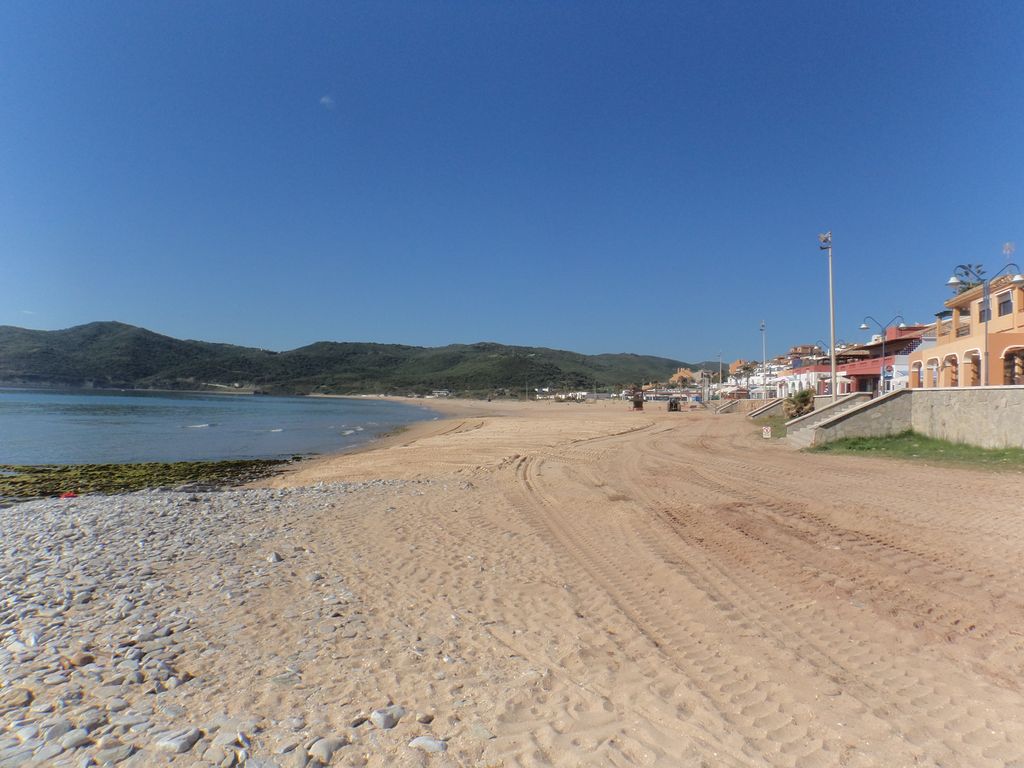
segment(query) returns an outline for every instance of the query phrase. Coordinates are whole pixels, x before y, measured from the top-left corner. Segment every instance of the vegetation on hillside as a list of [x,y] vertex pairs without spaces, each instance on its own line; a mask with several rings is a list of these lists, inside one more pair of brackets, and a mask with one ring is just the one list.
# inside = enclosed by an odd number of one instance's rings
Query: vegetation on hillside
[[437,389],[480,394],[502,391],[517,395],[535,387],[570,389],[617,388],[631,381],[665,381],[680,367],[694,367],[673,359],[629,354],[583,355],[563,350],[484,343],[427,348],[402,345],[347,342],[321,342],[283,352],[172,338],[117,322],[98,322],[59,331],[37,331],[5,326],[0,327],[0,385],[174,389],[182,390],[229,389],[285,394],[332,393],[422,394]]

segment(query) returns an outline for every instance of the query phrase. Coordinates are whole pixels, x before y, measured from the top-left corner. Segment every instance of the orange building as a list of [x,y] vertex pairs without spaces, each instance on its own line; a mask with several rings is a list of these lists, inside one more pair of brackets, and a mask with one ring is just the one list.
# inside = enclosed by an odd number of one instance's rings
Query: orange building
[[915,351],[909,358],[909,385],[913,388],[1024,384],[1024,282],[1014,276],[1006,275],[991,281],[988,313],[984,305],[984,285],[977,285],[945,302],[946,310],[937,314],[935,346]]
[[677,368],[677,372],[671,377],[669,381],[672,384],[685,385],[692,383],[696,378],[696,373],[688,368]]

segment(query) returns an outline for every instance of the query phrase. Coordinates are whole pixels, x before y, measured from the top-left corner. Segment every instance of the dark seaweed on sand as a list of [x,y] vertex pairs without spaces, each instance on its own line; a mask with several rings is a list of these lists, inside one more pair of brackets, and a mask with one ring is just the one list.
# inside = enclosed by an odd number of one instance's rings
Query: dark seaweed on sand
[[178,488],[183,487],[205,489],[238,485],[268,476],[288,460],[225,460],[225,461],[117,464],[50,465],[0,465],[0,498],[30,498],[59,496],[66,493],[80,494],[91,493],[111,494],[153,488]]

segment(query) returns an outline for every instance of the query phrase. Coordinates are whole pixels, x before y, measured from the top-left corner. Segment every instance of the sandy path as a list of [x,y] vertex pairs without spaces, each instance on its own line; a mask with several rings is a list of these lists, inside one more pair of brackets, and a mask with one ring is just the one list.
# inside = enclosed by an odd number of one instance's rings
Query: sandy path
[[[394,747],[346,757],[347,764],[518,765],[781,765],[1003,765],[1024,760],[1024,596],[1024,526],[1009,487],[1019,476],[793,452],[779,443],[762,441],[745,417],[701,413],[627,412],[623,405],[447,405],[459,418],[419,425],[375,450],[314,462],[273,482],[279,485],[386,478],[416,481],[327,504],[291,535],[315,557],[309,567],[344,583],[358,598],[357,632],[341,632],[303,674],[304,689],[291,693],[249,678],[246,664],[225,670],[253,691],[254,707],[317,710],[325,727],[343,728],[357,711],[392,700],[437,714],[431,732],[449,738],[449,753],[429,757]],[[219,616],[257,649],[273,642],[302,648],[302,602],[310,586],[297,580],[274,588],[235,615]],[[337,625],[352,626],[351,615],[338,615]]]

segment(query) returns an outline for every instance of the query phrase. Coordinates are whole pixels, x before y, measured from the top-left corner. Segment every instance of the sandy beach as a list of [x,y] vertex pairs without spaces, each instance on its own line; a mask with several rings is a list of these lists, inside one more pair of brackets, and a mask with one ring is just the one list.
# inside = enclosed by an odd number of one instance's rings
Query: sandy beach
[[[2,705],[17,690],[31,690],[37,704],[87,675],[101,685],[122,650],[149,625],[172,627],[176,686],[121,683],[117,698],[149,719],[145,728],[102,725],[78,751],[131,745],[119,765],[589,766],[1000,766],[1024,764],[1024,602],[1019,587],[1024,569],[1024,528],[1013,493],[1020,475],[791,451],[740,416],[666,412],[662,403],[635,414],[623,404],[435,402],[449,418],[415,425],[360,452],[308,461],[254,489],[198,498],[188,514],[202,514],[204,503],[223,511],[185,552],[153,555],[146,613],[106,614],[100,632],[76,631],[90,607],[70,603],[53,635],[56,646],[84,633],[94,659],[59,684],[43,685],[42,655],[8,647],[0,720],[12,750],[14,726],[56,714]],[[69,722],[102,699],[85,680],[69,710]],[[189,728],[190,747],[177,753],[152,733]],[[8,614],[9,639],[40,617]],[[380,722],[389,704],[398,724]]]

